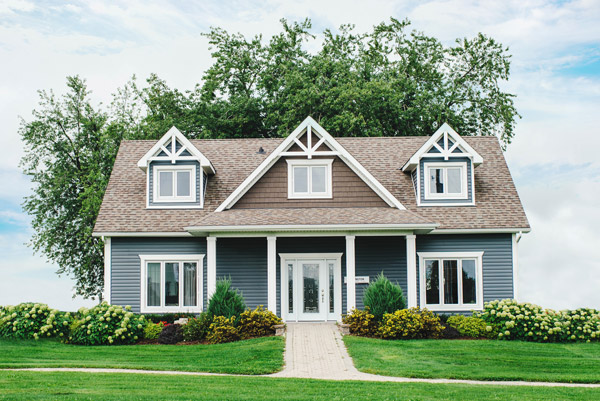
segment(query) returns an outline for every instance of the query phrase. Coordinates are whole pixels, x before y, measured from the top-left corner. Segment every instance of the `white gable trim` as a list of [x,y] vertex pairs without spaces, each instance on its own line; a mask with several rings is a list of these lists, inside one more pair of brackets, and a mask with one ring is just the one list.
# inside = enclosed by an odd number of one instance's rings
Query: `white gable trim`
[[[304,155],[311,159],[314,156],[338,156],[372,189],[391,207],[395,207],[401,210],[407,209],[351,155],[322,127],[311,117],[308,116],[245,180],[244,180],[216,210],[218,212],[231,208],[270,168],[280,157],[288,155]],[[307,143],[308,147],[303,145],[298,139],[306,129],[308,137]],[[314,133],[321,138],[313,147],[311,143],[311,133]],[[286,152],[294,144],[298,144],[303,151],[291,152]],[[323,143],[330,147],[331,151],[317,151],[316,149]]]
[[[412,171],[418,165],[422,157],[443,157],[447,160],[454,157],[471,157],[474,167],[482,163],[483,159],[459,134],[446,123],[444,123],[425,143],[409,160],[403,167],[402,172],[407,170]],[[443,138],[446,145],[443,150],[438,144],[439,140]],[[435,147],[440,153],[427,153],[431,147]],[[465,153],[452,153],[456,148],[460,148]],[[449,137],[454,143],[449,149],[447,145]]]
[[[216,171],[210,161],[174,126],[158,141],[138,162],[138,167],[145,171],[152,160],[158,160],[171,161],[171,163],[184,160],[198,160],[203,170],[208,173],[215,174]],[[175,141],[180,141],[182,148],[178,151],[176,151]],[[181,153],[186,149],[192,156],[181,156]],[[168,156],[156,156],[161,150],[168,154]],[[171,152],[168,151],[165,146],[171,140]]]

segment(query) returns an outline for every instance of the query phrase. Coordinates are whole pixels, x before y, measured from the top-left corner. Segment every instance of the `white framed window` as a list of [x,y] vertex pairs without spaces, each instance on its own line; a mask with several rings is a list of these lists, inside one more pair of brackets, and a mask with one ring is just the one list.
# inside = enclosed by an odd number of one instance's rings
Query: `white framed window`
[[467,166],[466,162],[446,162],[436,163],[431,162],[424,163],[425,199],[468,199],[468,191]]
[[288,198],[293,199],[321,199],[332,198],[332,167],[333,159],[287,159],[288,167]]
[[196,255],[140,255],[141,277],[141,290],[140,309],[142,313],[153,312],[201,312],[203,296],[203,254]]
[[162,165],[154,166],[154,175],[153,180],[154,184],[153,193],[153,202],[196,202],[196,167],[193,165],[176,166]]
[[420,307],[436,311],[458,311],[481,310],[483,306],[482,252],[465,252],[455,253],[451,252],[433,253],[427,253],[419,252],[420,292]]

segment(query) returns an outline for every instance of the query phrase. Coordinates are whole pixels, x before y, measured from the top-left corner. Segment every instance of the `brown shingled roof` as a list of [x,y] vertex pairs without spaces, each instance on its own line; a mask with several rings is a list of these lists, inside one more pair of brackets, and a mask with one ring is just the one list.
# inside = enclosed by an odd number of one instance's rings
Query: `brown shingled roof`
[[[260,224],[293,224],[300,219],[309,224],[379,224],[425,223],[430,222],[438,223],[440,229],[484,229],[529,228],[528,222],[497,139],[493,137],[467,137],[463,138],[484,158],[484,163],[475,169],[475,206],[461,206],[445,207],[437,206],[417,207],[415,194],[410,175],[401,171],[401,167],[425,141],[428,137],[386,137],[382,138],[335,138],[351,154],[412,213],[403,212],[392,208],[352,208],[346,211],[341,208],[326,208],[304,209],[299,213],[293,209],[240,209],[217,213],[213,212],[271,152],[281,143],[282,139],[260,139],[194,140],[190,141],[213,163],[217,173],[208,180],[204,209],[146,209],[146,174],[137,167],[137,161],[154,145],[155,141],[122,141],[94,230],[95,233],[118,232],[128,233],[159,232],[185,232],[184,227],[200,225]],[[265,151],[264,155],[256,153],[261,146]]]

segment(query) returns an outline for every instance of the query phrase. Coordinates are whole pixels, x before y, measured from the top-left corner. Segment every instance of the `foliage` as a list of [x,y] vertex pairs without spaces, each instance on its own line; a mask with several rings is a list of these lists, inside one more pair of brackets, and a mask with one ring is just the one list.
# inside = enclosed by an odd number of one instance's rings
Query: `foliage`
[[441,334],[441,338],[450,340],[453,339],[457,339],[461,337],[461,335],[457,329],[447,324],[443,324],[443,330]]
[[181,325],[177,324],[166,324],[163,328],[158,338],[159,343],[164,344],[176,344],[183,341],[183,329]]
[[575,310],[556,311],[549,309],[544,309],[539,306],[528,303],[519,303],[512,299],[503,299],[485,303],[483,311],[477,315],[500,332],[497,338],[508,340],[518,340],[542,342],[567,342],[584,341],[588,342],[600,340],[600,312],[596,310],[583,308]]
[[154,340],[158,339],[159,336],[163,329],[165,325],[163,322],[155,323],[149,321],[148,320],[144,329],[144,334],[143,338],[146,339],[150,340]]
[[435,338],[440,338],[443,328],[438,317],[432,312],[426,309],[420,310],[417,308],[411,308],[395,311],[397,312],[385,314],[378,330],[378,335],[387,339],[412,339]]
[[447,320],[447,324],[457,330],[461,336],[476,338],[495,338],[499,335],[496,329],[495,331],[492,326],[488,324],[482,319],[477,317],[471,316],[468,317],[463,315],[452,315]]
[[214,318],[210,314],[205,312],[200,314],[197,318],[191,318],[186,325],[183,326],[183,337],[185,341],[201,341],[205,339],[209,331],[210,326]]
[[231,316],[229,319],[223,316],[215,316],[213,321],[210,326],[208,335],[207,336],[207,341],[212,344],[224,343],[236,341],[240,339],[240,334],[238,329],[235,325],[235,316]]
[[342,322],[349,325],[350,333],[360,336],[371,337],[377,335],[378,323],[375,319],[374,315],[370,312],[368,306],[364,310],[352,309],[350,313],[344,316]]
[[63,337],[68,334],[72,318],[70,313],[61,312],[55,309],[50,309],[46,304],[32,303],[22,303],[15,306],[0,307],[0,337],[29,338],[39,339],[41,337]]
[[274,325],[282,324],[283,322],[279,317],[269,310],[265,310],[261,304],[256,309],[252,310],[249,309],[243,312],[240,316],[238,327],[241,338],[245,339],[273,335],[275,332]]
[[146,324],[144,317],[140,315],[136,315],[130,311],[131,307],[112,306],[105,302],[102,303],[90,309],[82,308],[79,311],[79,317],[71,327],[71,332],[68,338],[68,342],[75,344],[86,345],[95,345],[130,344],[134,343],[144,335],[144,328]]
[[364,291],[363,300],[364,305],[369,308],[376,321],[381,321],[384,314],[393,312],[406,308],[406,300],[400,286],[391,282],[391,281],[384,276],[382,271],[378,276],[376,280],[370,284]]
[[181,318],[186,318],[190,319],[191,318],[196,317],[196,314],[190,313],[168,313],[164,314],[145,314],[145,319],[154,323],[158,323],[162,322],[170,324],[174,323],[177,320]]
[[207,312],[213,316],[222,316],[228,318],[235,316],[240,316],[246,308],[244,299],[241,293],[236,289],[231,288],[231,278],[222,278],[217,281],[215,290],[209,302]]

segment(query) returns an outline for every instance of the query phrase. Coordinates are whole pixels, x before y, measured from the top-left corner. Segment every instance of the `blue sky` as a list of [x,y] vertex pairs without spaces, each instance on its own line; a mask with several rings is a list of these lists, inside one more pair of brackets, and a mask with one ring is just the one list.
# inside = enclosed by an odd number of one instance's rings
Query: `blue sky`
[[143,79],[153,72],[180,90],[190,89],[201,79],[202,73],[211,63],[207,42],[200,34],[213,25],[248,35],[262,34],[267,38],[280,30],[279,19],[298,20],[311,17],[316,34],[326,28],[334,29],[343,23],[354,23],[360,31],[392,17],[411,20],[413,27],[450,44],[457,38],[470,37],[480,32],[490,35],[511,49],[512,56],[511,80],[504,87],[517,95],[516,104],[523,118],[517,123],[516,138],[505,153],[533,229],[520,243],[519,298],[556,309],[583,306],[600,308],[600,166],[600,134],[596,120],[600,103],[600,1],[580,1],[509,0],[500,2],[481,2],[465,0],[405,1],[356,1],[352,0],[316,1],[207,1],[197,2],[153,1],[52,1],[0,0],[0,116],[3,122],[0,136],[0,304],[11,304],[28,300],[42,301],[63,309],[75,309],[91,302],[72,297],[73,282],[68,278],[55,276],[56,267],[25,245],[31,237],[30,219],[21,210],[20,204],[31,188],[29,181],[17,168],[23,149],[18,135],[19,117],[31,119],[31,111],[37,104],[37,89],[53,89],[60,94],[64,88],[66,75],[79,74],[87,79],[95,101],[109,103],[111,94],[134,74]]

